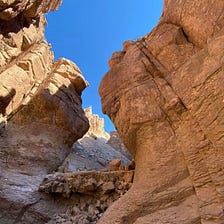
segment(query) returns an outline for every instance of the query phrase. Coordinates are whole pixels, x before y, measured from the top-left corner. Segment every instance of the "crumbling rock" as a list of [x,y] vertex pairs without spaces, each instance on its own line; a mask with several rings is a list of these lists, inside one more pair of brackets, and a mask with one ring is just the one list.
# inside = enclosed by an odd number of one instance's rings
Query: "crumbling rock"
[[107,143],[109,145],[114,148],[120,152],[126,157],[130,160],[132,160],[132,156],[128,150],[123,143],[117,131],[111,131],[110,133],[110,137]]
[[159,23],[152,32],[134,42],[125,42],[123,51],[113,54],[109,62],[110,70],[103,79],[99,89],[104,113],[109,115],[124,143],[135,158],[136,166],[134,181],[132,188],[109,208],[101,218],[98,224],[131,223],[181,223],[185,224],[194,223],[224,223],[223,202],[223,186],[224,180],[223,167],[223,89],[223,84],[224,22],[223,18],[224,8],[224,2],[216,0],[212,1],[203,0],[193,1],[165,0],[163,13]]
[[[101,216],[104,211],[116,200],[127,191],[131,187],[134,174],[134,170],[130,171],[101,172],[90,171],[92,172],[65,173],[57,173],[50,175],[46,176],[39,188],[39,190],[46,193],[55,194],[56,196],[61,195],[64,197],[68,198],[74,203],[72,207],[66,211],[66,215],[64,214],[56,214],[54,219],[48,223],[65,223],[69,222],[74,223],[96,223]],[[74,204],[75,197],[78,203]]]
[[46,193],[56,193],[61,194],[65,197],[70,197],[72,193],[77,193],[86,195],[107,194],[114,191],[120,194],[124,194],[130,187],[132,183],[134,171],[119,171],[107,172],[91,171],[87,172],[65,173],[57,173],[46,176],[40,186],[39,190]]

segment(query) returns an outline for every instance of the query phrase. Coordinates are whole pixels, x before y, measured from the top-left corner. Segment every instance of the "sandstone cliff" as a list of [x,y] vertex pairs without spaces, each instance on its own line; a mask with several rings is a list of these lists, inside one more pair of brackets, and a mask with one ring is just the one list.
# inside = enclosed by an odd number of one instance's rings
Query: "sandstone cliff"
[[57,9],[61,2],[60,0],[49,1],[28,1],[22,0],[6,1],[0,0],[0,94],[0,199],[0,223],[4,224],[17,223],[46,223],[53,215],[56,211],[63,210],[65,200],[60,200],[61,208],[59,206],[59,201],[55,202],[51,197],[38,193],[38,187],[45,175],[57,169],[69,152],[69,148],[74,141],[82,137],[87,131],[89,126],[88,121],[81,106],[82,102],[81,98],[81,94],[87,84],[80,71],[76,65],[70,61],[65,59],[60,59],[54,63],[53,55],[48,44],[44,39],[44,25],[46,25],[44,13]]
[[135,158],[136,168],[133,187],[127,193],[110,207],[99,221],[100,224],[129,223],[140,224],[156,223],[191,224],[199,223],[208,224],[215,223],[224,224],[224,193],[224,167],[223,163],[224,151],[224,134],[223,130],[224,118],[223,102],[224,96],[223,88],[224,82],[224,63],[223,59],[224,51],[224,2],[217,0],[200,0],[196,1],[186,0],[165,0],[163,13],[159,23],[152,32],[135,42],[131,41],[125,42],[123,51],[114,53],[109,62],[110,70],[103,79],[99,89],[102,101],[103,111],[111,118],[124,142]]
[[108,133],[105,131],[104,126],[104,119],[99,117],[99,115],[97,114],[93,114],[92,111],[92,106],[89,107],[85,109],[84,109],[86,117],[87,117],[89,121],[90,127],[88,131],[85,135],[86,136],[92,137],[95,138],[102,138],[106,140],[106,142],[109,138],[110,137]]

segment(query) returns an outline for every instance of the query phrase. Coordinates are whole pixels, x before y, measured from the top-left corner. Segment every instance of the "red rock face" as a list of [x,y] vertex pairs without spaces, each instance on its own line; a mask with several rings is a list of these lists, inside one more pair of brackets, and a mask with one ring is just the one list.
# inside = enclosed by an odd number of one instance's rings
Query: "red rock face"
[[136,42],[125,42],[123,51],[114,53],[109,62],[110,70],[103,79],[99,89],[104,113],[108,115],[114,123],[125,144],[135,158],[136,168],[134,183],[130,191],[109,208],[99,223],[220,223],[224,223],[223,204],[224,176],[223,171],[223,129],[223,103],[224,95],[222,89],[223,84],[224,22],[223,18],[224,8],[224,1],[184,1],[166,0],[164,6],[164,10],[160,22],[152,32]]

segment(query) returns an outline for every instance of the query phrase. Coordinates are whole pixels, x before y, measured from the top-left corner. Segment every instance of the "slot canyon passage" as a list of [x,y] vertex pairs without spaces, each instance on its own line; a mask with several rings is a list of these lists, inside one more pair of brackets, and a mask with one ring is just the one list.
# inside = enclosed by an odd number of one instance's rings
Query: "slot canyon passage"
[[[91,108],[83,110],[81,96],[82,92],[88,84],[77,66],[72,62],[63,58],[55,62],[50,47],[44,38],[45,12],[56,10],[60,5],[62,0],[0,0],[0,185],[0,224],[59,223],[138,224],[224,224],[224,96],[224,0],[165,0],[163,12],[157,26],[148,34],[136,41],[126,41],[123,45],[123,50],[113,54],[109,62],[110,69],[101,82],[99,89],[103,111],[113,122],[118,132],[109,136],[104,132],[102,119],[92,113]],[[135,166],[126,150],[125,146],[129,149],[135,161]],[[124,145],[117,139],[122,138]]]

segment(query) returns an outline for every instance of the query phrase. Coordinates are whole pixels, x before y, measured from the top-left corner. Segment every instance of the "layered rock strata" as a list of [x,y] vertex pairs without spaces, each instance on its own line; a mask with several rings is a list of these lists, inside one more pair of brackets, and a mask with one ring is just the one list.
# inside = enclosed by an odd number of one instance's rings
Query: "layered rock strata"
[[149,34],[135,42],[129,41],[125,42],[123,51],[114,53],[109,62],[110,70],[103,79],[99,89],[104,113],[108,114],[125,144],[135,158],[136,168],[133,186],[129,191],[109,208],[100,220],[99,224],[130,223],[140,224],[153,223],[180,223],[184,224],[195,223],[209,224],[214,223],[224,224],[223,199],[224,186],[223,145],[223,124],[224,114],[223,105],[224,63],[223,59],[224,51],[224,2],[216,0],[212,1],[204,0],[195,1],[185,0],[165,0],[164,9],[159,24]]
[[87,131],[89,126],[88,121],[81,107],[82,102],[81,98],[81,94],[87,84],[80,71],[76,65],[70,61],[65,59],[60,59],[54,63],[53,55],[48,44],[44,39],[44,25],[46,25],[44,13],[50,10],[56,10],[61,1],[0,1],[0,95],[0,209],[0,223],[4,224],[17,223],[46,223],[57,212],[64,209],[68,203],[64,201],[56,202],[50,197],[38,193],[38,187],[43,177],[48,173],[57,169],[69,152],[72,143],[83,136]]

